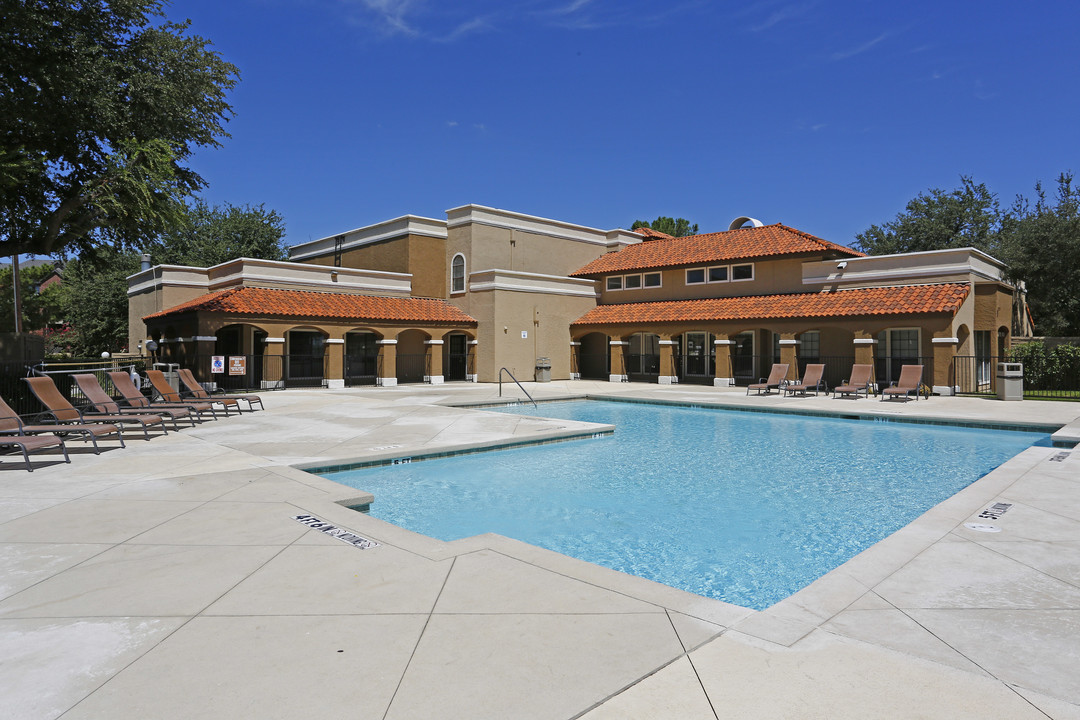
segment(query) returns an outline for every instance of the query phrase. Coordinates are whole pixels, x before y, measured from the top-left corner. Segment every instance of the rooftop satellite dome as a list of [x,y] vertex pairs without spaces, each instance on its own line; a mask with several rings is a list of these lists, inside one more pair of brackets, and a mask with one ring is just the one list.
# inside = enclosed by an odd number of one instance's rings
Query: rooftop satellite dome
[[760,221],[754,218],[746,216],[741,216],[731,222],[728,229],[732,230],[744,227],[748,225],[751,227],[763,227],[763,223]]

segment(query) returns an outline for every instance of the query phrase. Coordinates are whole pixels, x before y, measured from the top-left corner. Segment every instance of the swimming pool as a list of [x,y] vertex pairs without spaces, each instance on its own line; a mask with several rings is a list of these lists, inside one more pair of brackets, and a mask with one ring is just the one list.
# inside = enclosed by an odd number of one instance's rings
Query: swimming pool
[[853,420],[600,401],[578,401],[501,409],[505,412],[614,424],[614,436],[322,474],[332,480],[373,493],[372,515],[420,533],[447,541],[491,531],[698,594],[761,610],[784,598],[896,530],[1045,436],[1038,433]]

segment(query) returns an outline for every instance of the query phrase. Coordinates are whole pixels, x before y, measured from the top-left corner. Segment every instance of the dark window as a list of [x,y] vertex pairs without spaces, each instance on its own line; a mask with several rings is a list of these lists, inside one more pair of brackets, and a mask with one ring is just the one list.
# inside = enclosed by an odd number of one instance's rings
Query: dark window
[[732,280],[752,280],[754,277],[754,268],[753,264],[745,264],[741,265],[732,265]]
[[705,269],[703,268],[686,269],[686,284],[699,284],[705,282]]
[[454,256],[452,263],[452,281],[451,292],[465,292],[465,259],[463,255],[459,254]]

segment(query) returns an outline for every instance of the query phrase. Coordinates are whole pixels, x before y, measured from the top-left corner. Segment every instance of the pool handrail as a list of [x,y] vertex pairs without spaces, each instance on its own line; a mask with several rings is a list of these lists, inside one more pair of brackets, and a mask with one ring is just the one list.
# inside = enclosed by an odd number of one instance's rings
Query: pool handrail
[[539,409],[537,403],[527,391],[506,367],[501,367],[499,373],[499,397],[502,397],[502,375],[504,371],[522,391],[533,405],[535,409]]

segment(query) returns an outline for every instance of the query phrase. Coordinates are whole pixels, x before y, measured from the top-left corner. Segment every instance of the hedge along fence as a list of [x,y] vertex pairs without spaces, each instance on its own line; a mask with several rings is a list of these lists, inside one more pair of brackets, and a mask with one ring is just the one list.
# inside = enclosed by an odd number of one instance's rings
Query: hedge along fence
[[1051,348],[1042,342],[1030,342],[1012,346],[1009,355],[1010,361],[1023,363],[1024,387],[1025,392],[1044,393],[1056,397],[1074,397],[1080,400],[1080,346],[1068,344],[1060,344]]

